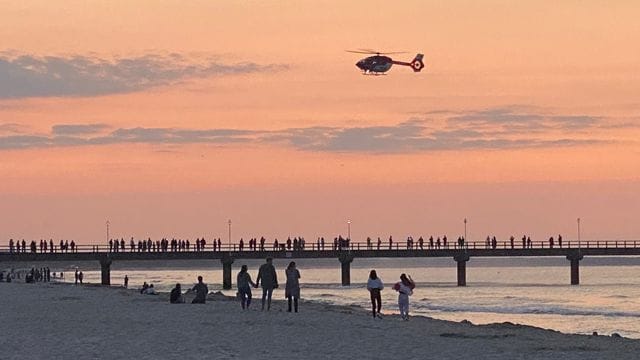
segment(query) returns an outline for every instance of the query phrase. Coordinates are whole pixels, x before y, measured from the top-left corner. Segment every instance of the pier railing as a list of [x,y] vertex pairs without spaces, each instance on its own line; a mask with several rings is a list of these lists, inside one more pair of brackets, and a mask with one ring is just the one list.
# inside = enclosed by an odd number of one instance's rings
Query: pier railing
[[394,242],[382,241],[379,245],[376,239],[370,243],[366,242],[352,242],[335,245],[333,242],[329,243],[307,242],[303,247],[279,243],[276,247],[273,243],[262,245],[258,243],[255,247],[246,245],[242,246],[238,243],[214,245],[210,243],[203,246],[195,246],[191,242],[188,246],[165,247],[157,245],[157,241],[152,241],[150,246],[139,247],[137,243],[133,246],[125,242],[125,247],[100,244],[82,244],[71,246],[63,246],[62,251],[59,244],[54,243],[52,248],[48,242],[46,248],[36,241],[35,249],[29,241],[23,245],[21,240],[19,244],[0,246],[0,253],[10,253],[14,254],[29,253],[45,253],[49,254],[64,253],[146,253],[169,252],[270,252],[293,251],[346,251],[353,250],[386,251],[390,250],[429,251],[476,250],[501,250],[516,249],[520,251],[530,249],[631,249],[640,248],[640,240],[611,240],[563,241],[561,244],[557,242],[541,241],[524,242],[515,240],[512,244],[511,240],[491,242],[481,241],[449,242],[431,243],[427,241],[421,244],[414,240],[413,244],[405,242]]

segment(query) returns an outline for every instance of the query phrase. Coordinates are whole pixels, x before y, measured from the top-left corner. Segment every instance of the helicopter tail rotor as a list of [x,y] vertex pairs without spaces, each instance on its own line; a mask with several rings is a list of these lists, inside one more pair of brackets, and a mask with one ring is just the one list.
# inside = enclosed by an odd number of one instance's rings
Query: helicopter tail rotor
[[423,59],[424,55],[422,54],[417,54],[410,64],[414,72],[420,72],[425,66],[423,62]]

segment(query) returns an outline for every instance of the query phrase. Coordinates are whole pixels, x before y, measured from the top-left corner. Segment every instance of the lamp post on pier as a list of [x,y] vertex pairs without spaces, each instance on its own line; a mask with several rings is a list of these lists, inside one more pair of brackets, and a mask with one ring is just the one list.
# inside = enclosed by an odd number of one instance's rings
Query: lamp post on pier
[[577,224],[578,238],[578,242],[579,252],[581,249],[581,237],[580,224],[581,220],[578,216],[577,220]]
[[106,241],[108,244],[110,236],[109,235],[109,230],[110,222],[108,219],[106,222]]
[[228,230],[229,236],[228,234],[229,238],[228,236],[229,244],[229,251],[231,251],[231,228],[232,222],[230,218],[228,221]]
[[350,241],[351,240],[350,233],[351,220],[347,220],[348,230],[348,234],[347,239]]
[[467,218],[464,218],[464,240],[466,243],[467,239]]

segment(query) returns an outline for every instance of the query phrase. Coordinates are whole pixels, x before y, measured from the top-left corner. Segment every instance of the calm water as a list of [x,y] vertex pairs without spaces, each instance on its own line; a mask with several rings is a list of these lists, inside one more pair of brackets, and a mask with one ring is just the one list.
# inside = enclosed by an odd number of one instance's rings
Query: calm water
[[[450,259],[356,259],[352,264],[350,287],[340,287],[340,263],[336,260],[296,260],[302,276],[302,296],[306,299],[335,304],[360,305],[369,309],[369,298],[365,286],[370,268],[375,268],[387,287],[383,292],[383,313],[397,313],[397,295],[390,288],[403,272],[411,275],[418,285],[411,299],[411,312],[441,319],[458,321],[466,319],[474,323],[513,322],[558,330],[564,332],[590,334],[595,331],[601,334],[616,332],[629,337],[640,339],[640,258],[587,258],[581,262],[581,286],[569,286],[569,262],[562,258],[542,259],[515,259],[472,259],[467,266],[467,287],[457,287],[455,262]],[[112,267],[112,284],[121,283],[125,273],[130,277],[130,287],[138,287],[145,281],[152,283],[160,291],[169,291],[176,282],[183,283],[183,288],[195,282],[196,275],[202,275],[211,290],[221,290],[222,272],[219,261],[177,261],[164,263],[148,262],[116,262]],[[84,271],[86,281],[100,283],[100,273],[97,263],[67,265],[67,281],[73,280],[72,269],[77,265]],[[234,264],[233,281],[240,265],[247,264],[254,281],[261,261],[237,260]],[[289,260],[275,260],[280,282],[284,284],[284,269]],[[284,298],[284,291],[280,288],[274,292],[274,298]],[[236,290],[222,291],[228,295],[234,295]],[[261,292],[255,291],[254,298]]]

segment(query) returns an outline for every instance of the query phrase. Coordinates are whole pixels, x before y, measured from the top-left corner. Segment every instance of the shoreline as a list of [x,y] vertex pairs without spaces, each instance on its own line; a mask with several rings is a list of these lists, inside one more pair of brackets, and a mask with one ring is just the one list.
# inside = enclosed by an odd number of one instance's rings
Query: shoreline
[[615,337],[571,334],[507,322],[476,326],[468,322],[454,322],[413,315],[409,321],[401,321],[399,315],[385,315],[383,319],[373,319],[367,310],[357,305],[347,306],[326,304],[311,300],[301,300],[299,313],[287,313],[285,300],[273,300],[271,311],[260,311],[260,297],[254,297],[250,311],[242,311],[236,298],[219,293],[210,293],[206,304],[168,304],[168,294],[142,295],[135,289],[94,285],[77,286],[65,283],[0,283],[0,296],[4,299],[3,320],[0,326],[0,350],[7,359],[124,358],[152,359],[163,358],[197,359],[206,356],[216,358],[262,359],[267,358],[287,359],[291,358],[322,359],[337,357],[385,359],[401,356],[406,359],[458,359],[466,355],[476,359],[511,359],[516,358],[539,359],[635,359],[640,351],[640,340]]

